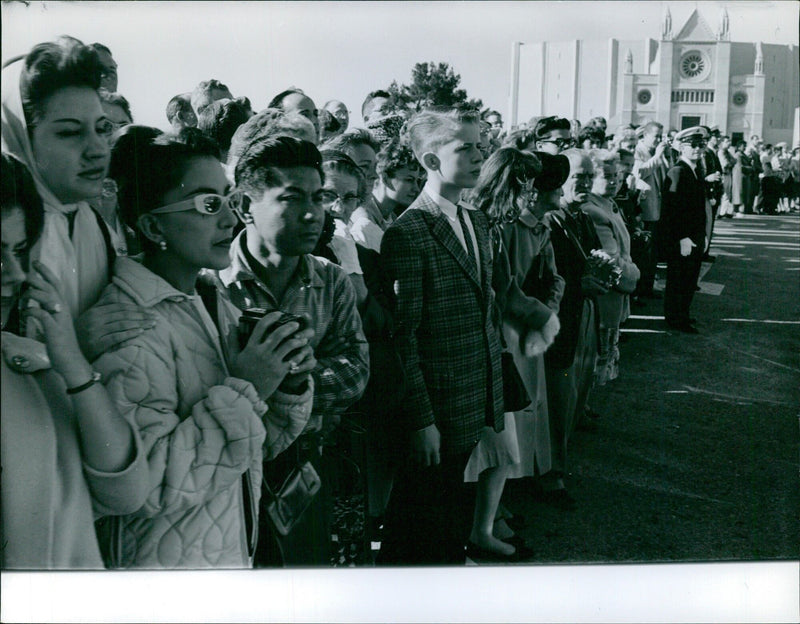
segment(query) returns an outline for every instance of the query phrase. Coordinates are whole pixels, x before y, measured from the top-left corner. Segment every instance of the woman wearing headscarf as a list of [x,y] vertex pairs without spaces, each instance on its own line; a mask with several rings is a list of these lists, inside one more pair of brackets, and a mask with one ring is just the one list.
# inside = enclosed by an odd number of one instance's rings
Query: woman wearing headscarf
[[[91,362],[102,352],[152,326],[155,319],[137,306],[113,303],[101,318],[112,321],[101,325],[78,317],[93,305],[108,282],[115,256],[112,239],[102,217],[87,202],[101,195],[109,161],[109,140],[113,127],[103,110],[98,90],[104,69],[95,50],[70,37],[61,37],[57,41],[38,44],[24,57],[10,62],[2,71],[2,150],[24,163],[32,175],[44,205],[44,228],[38,243],[31,253],[31,259],[39,261],[54,274],[59,292],[67,306],[84,349],[90,335],[99,351],[85,354]],[[34,324],[25,329],[28,335],[38,335],[42,329]]]
[[101,194],[109,159],[108,138],[113,128],[104,111],[98,93],[103,67],[95,51],[74,39],[64,37],[57,42],[37,44],[25,58],[11,63],[2,72],[2,150],[23,162],[31,173],[44,204],[45,217],[42,235],[32,254],[32,258],[39,261],[56,275],[60,292],[74,318],[93,304],[109,279],[109,267],[114,255],[101,219],[86,201]]

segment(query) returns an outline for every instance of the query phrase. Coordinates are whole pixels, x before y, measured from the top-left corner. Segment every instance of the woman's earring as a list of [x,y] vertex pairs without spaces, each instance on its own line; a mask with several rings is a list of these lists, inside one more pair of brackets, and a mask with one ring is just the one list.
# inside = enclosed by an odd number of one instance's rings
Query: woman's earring
[[166,251],[167,249],[167,243],[166,241],[162,239],[159,243],[159,247],[161,250],[162,251]]

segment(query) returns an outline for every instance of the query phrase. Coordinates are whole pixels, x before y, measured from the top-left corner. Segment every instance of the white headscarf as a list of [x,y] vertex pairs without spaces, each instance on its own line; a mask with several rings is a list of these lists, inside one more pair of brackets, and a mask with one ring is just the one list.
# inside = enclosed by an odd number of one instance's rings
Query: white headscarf
[[[69,206],[61,203],[45,184],[35,161],[22,106],[20,90],[20,80],[25,60],[21,59],[12,63],[2,70],[2,151],[14,156],[28,167],[44,204],[44,228],[40,239],[32,251],[31,259],[37,259],[54,272],[60,283],[60,292],[74,318],[95,303],[101,291],[109,281],[106,245],[95,214],[85,200]],[[67,215],[75,213],[72,238],[69,234],[69,224]]]

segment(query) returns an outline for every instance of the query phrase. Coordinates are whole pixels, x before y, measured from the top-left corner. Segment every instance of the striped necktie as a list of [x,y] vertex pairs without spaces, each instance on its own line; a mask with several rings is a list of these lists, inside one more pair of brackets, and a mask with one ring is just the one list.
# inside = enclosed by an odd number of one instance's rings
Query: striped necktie
[[463,234],[467,253],[477,273],[478,269],[478,265],[473,244],[472,237],[465,221],[465,218],[463,213],[464,209],[460,203],[457,207],[457,215]]

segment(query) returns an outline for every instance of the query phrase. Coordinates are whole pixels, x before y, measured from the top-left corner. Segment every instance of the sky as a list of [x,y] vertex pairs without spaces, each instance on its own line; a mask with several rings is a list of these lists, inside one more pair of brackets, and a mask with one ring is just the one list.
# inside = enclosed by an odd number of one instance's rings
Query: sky
[[99,41],[110,47],[119,65],[119,91],[131,101],[135,122],[166,127],[165,107],[170,98],[213,76],[229,86],[235,96],[248,95],[257,111],[265,107],[273,95],[291,86],[301,87],[320,107],[329,99],[343,100],[358,120],[361,102],[368,91],[389,86],[392,80],[408,83],[414,63],[425,61],[447,62],[460,74],[467,93],[507,115],[512,42],[560,41],[581,38],[594,39],[659,37],[664,8],[668,6],[673,17],[673,32],[677,32],[696,7],[714,30],[723,6],[729,10],[731,41],[758,41],[798,45],[798,3],[758,0],[734,2],[176,2],[2,2],[2,59],[25,53],[35,44],[67,33],[88,43]]

